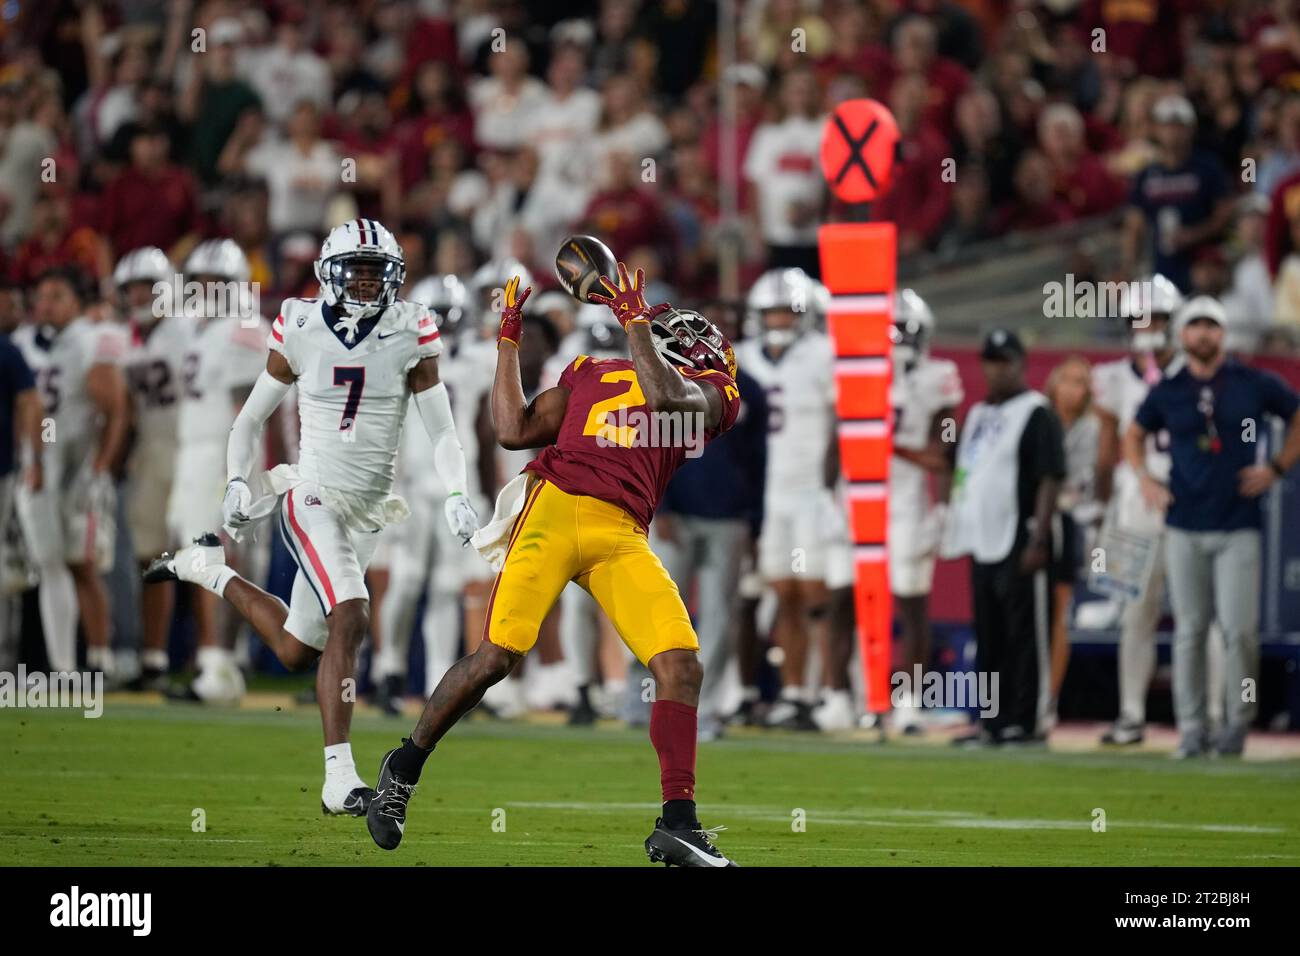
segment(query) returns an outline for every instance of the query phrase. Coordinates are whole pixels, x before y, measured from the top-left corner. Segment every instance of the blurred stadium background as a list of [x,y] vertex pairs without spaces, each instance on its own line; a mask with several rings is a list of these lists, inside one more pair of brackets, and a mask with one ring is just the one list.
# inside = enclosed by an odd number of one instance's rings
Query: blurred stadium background
[[[156,244],[178,265],[202,238],[231,237],[245,253],[268,316],[284,296],[315,293],[310,265],[329,226],[361,215],[388,223],[406,251],[409,286],[432,274],[472,279],[484,263],[518,260],[543,291],[557,287],[550,262],[563,235],[590,231],[647,272],[658,299],[705,306],[740,338],[746,290],[771,265],[816,266],[816,225],[837,218],[892,220],[899,226],[900,282],[921,292],[938,318],[934,351],[959,363],[969,403],[982,393],[974,343],[995,322],[1023,330],[1035,388],[1068,353],[1096,360],[1123,352],[1125,327],[1113,316],[1053,318],[1044,307],[1045,283],[1134,279],[1150,272],[1155,251],[1184,289],[1223,297],[1241,354],[1300,382],[1300,73],[1300,3],[1277,0],[863,0],[613,0],[555,3],[484,0],[360,0],[317,2],[9,0],[0,5],[0,320],[6,332],[27,321],[33,281],[51,265],[76,264],[98,282],[94,318],[118,321],[111,269],[121,254]],[[1282,730],[1300,723],[1300,505],[1293,480],[1274,491],[1267,510],[1261,723]],[[827,197],[816,161],[821,118],[840,101],[867,95],[890,105],[903,135],[894,189],[871,208],[842,208]],[[1158,227],[1136,244],[1127,222],[1146,216],[1132,185],[1160,148],[1152,105],[1175,93],[1195,107],[1194,143],[1203,159],[1181,225],[1215,223],[1203,240],[1164,248]],[[1060,704],[1062,718],[1110,719],[1116,707],[1113,628],[1073,630],[1075,657]],[[935,667],[960,669],[971,661],[967,575],[959,562],[940,564],[930,611],[937,628]],[[135,576],[124,534],[111,584],[115,645],[127,653],[140,642]],[[44,653],[31,594],[24,602],[19,655],[36,666]],[[192,660],[192,629],[182,604],[171,639],[175,668]],[[562,678],[531,695],[533,706],[562,705],[572,697]],[[553,308],[549,352],[575,327],[571,310]],[[291,567],[274,541],[268,578],[283,593]],[[1152,718],[1169,719],[1167,684],[1157,680]],[[274,674],[273,661],[254,643],[250,666]],[[411,691],[423,690],[417,641]],[[555,641],[542,662],[563,666]]]

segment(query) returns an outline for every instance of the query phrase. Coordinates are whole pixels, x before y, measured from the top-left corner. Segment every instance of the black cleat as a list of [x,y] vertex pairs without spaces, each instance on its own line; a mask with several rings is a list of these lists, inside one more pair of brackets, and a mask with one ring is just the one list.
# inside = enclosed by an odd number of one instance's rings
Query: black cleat
[[404,833],[408,801],[415,791],[416,784],[405,781],[391,770],[390,763],[392,756],[399,751],[395,748],[387,753],[382,761],[374,799],[369,804],[366,815],[367,828],[375,843],[383,849],[392,850],[398,846]]
[[568,726],[590,726],[596,722],[598,714],[591,704],[585,689],[580,689],[578,700],[569,710],[567,720]]
[[[174,560],[177,554],[170,552],[166,552],[152,560],[145,570],[142,575],[144,583],[157,583],[161,582],[179,580],[174,567]],[[215,533],[207,532],[194,539],[192,545],[207,548],[221,548],[221,541]]]
[[372,698],[373,705],[389,716],[401,716],[404,685],[403,677],[397,675],[389,675],[376,684]]
[[655,829],[645,842],[646,853],[652,863],[664,862],[665,866],[700,867],[735,867],[739,865],[724,856],[711,842],[724,827],[689,829],[667,829],[661,818],[656,820]]

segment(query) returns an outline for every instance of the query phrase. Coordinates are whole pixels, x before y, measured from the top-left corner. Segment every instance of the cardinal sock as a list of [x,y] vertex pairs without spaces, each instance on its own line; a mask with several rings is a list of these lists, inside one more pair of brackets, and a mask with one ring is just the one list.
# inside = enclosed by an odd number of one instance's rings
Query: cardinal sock
[[659,700],[652,704],[649,733],[660,762],[665,825],[673,829],[696,826],[694,797],[697,738],[697,708],[673,701]]

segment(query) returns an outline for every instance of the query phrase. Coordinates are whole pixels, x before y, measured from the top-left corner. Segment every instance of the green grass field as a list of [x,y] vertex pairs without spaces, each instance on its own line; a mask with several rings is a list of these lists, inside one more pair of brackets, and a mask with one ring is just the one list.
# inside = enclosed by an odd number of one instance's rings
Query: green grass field
[[[362,820],[320,814],[321,753],[318,721],[312,708],[225,711],[110,700],[103,717],[92,721],[68,711],[0,710],[0,840],[10,865],[647,865],[641,846],[657,811],[658,766],[644,732],[611,727],[584,731],[536,723],[465,722],[446,739],[428,765],[399,851],[388,853],[373,847]],[[728,826],[718,842],[743,865],[1296,865],[1300,860],[1300,761],[1175,763],[1160,755],[961,751],[932,744],[903,745],[752,732],[701,747],[698,791],[702,823]],[[396,743],[409,724],[359,710],[352,742],[363,776],[372,782],[381,753]],[[1106,832],[1093,832],[1094,808],[1105,810]],[[195,809],[206,815],[206,832],[192,832]],[[803,833],[793,827],[796,809],[807,814]]]

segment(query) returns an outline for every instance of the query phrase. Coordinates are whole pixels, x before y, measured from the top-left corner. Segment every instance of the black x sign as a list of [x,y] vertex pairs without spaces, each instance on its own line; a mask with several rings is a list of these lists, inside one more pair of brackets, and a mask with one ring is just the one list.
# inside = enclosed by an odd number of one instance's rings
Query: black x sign
[[834,181],[838,185],[855,165],[860,168],[873,189],[879,188],[874,176],[865,160],[863,150],[879,125],[879,119],[873,119],[860,138],[856,138],[851,134],[838,111],[832,115],[836,125],[849,147],[849,154]]

